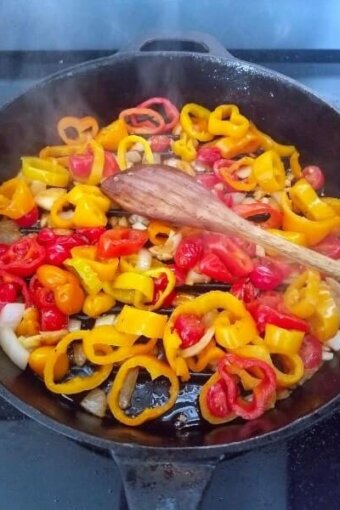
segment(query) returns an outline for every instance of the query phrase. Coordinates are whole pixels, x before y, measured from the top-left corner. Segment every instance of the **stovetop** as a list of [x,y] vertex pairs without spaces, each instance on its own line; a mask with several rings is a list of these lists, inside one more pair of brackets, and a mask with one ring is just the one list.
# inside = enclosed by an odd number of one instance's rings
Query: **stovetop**
[[[112,460],[107,454],[89,449],[45,428],[24,416],[0,399],[0,510],[49,510],[54,508],[64,510],[122,510],[127,508],[118,471]],[[203,502],[202,509],[227,510],[293,510],[338,510],[340,497],[340,411],[316,426],[287,441],[223,462],[218,466]],[[336,50],[269,50],[233,50],[233,54],[243,59],[259,63],[297,79],[315,91],[325,99],[340,109],[340,52]],[[0,104],[28,88],[39,79],[51,73],[82,61],[107,55],[108,51],[44,52],[0,52]]]

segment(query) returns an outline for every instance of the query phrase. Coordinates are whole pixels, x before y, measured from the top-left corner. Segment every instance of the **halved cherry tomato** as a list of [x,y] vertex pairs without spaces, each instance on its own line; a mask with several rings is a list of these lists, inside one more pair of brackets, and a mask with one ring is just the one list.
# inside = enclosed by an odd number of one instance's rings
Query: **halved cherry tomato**
[[220,184],[219,183],[223,185],[218,177],[213,173],[204,173],[202,174],[197,176],[197,182],[199,182],[203,186],[209,189],[213,189],[215,185]]
[[203,235],[204,250],[205,249],[206,254],[211,252],[218,256],[226,268],[233,276],[240,277],[248,275],[253,269],[253,262],[246,252],[239,247],[231,238],[222,234],[207,233]]
[[131,228],[122,228],[118,227],[104,232],[99,239],[97,251],[99,258],[111,258],[124,255],[130,255],[139,251],[144,245],[147,242],[148,238],[147,234],[143,231],[135,230]]
[[203,242],[201,236],[189,236],[182,239],[175,253],[174,258],[176,265],[180,268],[186,270],[192,269],[198,263],[201,258],[203,254]]
[[35,271],[46,259],[46,249],[38,243],[36,235],[29,235],[18,240],[9,246],[7,251],[0,256],[0,265],[10,272],[18,276],[27,277],[32,275]]
[[[69,165],[70,171],[75,179],[80,182],[85,182],[90,174],[93,162],[94,157],[92,153],[85,153],[87,154],[72,155],[69,159]],[[115,173],[119,172],[119,167],[115,157],[111,152],[105,151],[104,154],[105,156],[103,174],[103,178],[105,178],[115,174]]]
[[40,310],[44,308],[49,307],[55,305],[55,301],[53,291],[43,286],[39,281],[37,275],[34,275],[31,279],[29,285],[29,291],[31,299],[34,305]]
[[259,294],[259,289],[255,287],[253,283],[250,281],[249,277],[244,277],[246,278],[241,278],[236,281],[231,287],[230,292],[236,297],[246,303],[253,302]]
[[40,310],[40,327],[41,331],[54,331],[64,329],[66,329],[68,325],[68,316],[61,312],[55,305],[51,305]]
[[204,164],[212,167],[216,161],[221,159],[221,154],[220,150],[216,147],[202,147],[198,149],[197,156],[197,160]]
[[233,206],[233,211],[240,216],[248,220],[253,222],[257,225],[263,228],[278,228],[281,226],[283,217],[282,213],[277,209],[269,205],[259,202],[255,202],[250,204],[240,204]]
[[309,165],[311,166],[306,166],[302,171],[303,176],[315,190],[319,190],[324,186],[325,180],[324,174],[321,168],[320,167],[313,165]]
[[305,369],[313,369],[317,368],[321,365],[322,361],[322,343],[316,338],[312,335],[305,335],[300,349],[299,354],[302,359]]
[[204,333],[205,329],[204,325],[201,320],[200,317],[194,314],[182,314],[177,317],[174,324],[174,328],[182,340],[181,347],[183,349],[187,348],[195,344],[200,340]]
[[18,302],[21,295],[25,303],[26,307],[30,306],[31,302],[29,291],[26,283],[23,279],[4,270],[0,270],[0,309],[6,304],[10,302]]
[[82,237],[85,237],[90,245],[96,244],[101,236],[106,230],[104,227],[94,227],[90,228],[81,228],[76,230],[76,234],[78,234]]
[[257,260],[256,265],[252,272],[249,275],[249,277],[254,286],[261,290],[267,291],[272,290],[279,286],[283,282],[285,275],[280,269],[279,264],[277,264],[272,260],[267,257],[262,257]]
[[39,218],[39,214],[38,209],[35,205],[31,211],[16,220],[17,225],[20,227],[28,227],[32,226],[36,224]]
[[318,252],[323,254],[333,259],[338,260],[340,259],[340,237],[338,237],[334,235],[329,235],[316,245],[313,246],[313,249]]
[[204,274],[217,281],[225,283],[230,283],[234,280],[234,276],[230,272],[220,258],[216,253],[210,252],[211,253],[206,253],[200,261],[199,266],[199,271]]

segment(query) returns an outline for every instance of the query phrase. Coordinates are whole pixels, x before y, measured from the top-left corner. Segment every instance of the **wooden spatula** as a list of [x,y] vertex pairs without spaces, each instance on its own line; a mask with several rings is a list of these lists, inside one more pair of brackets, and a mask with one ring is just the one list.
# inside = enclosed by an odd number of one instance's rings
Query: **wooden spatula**
[[269,249],[274,250],[280,254],[296,262],[315,269],[340,281],[340,262],[334,260],[309,249],[295,245],[256,226],[241,218],[228,208],[209,191],[198,183],[190,176],[180,171],[165,165],[137,165],[132,170],[124,171],[117,175],[107,178],[101,185],[103,192],[125,209],[137,214],[171,223],[227,234],[234,234]]

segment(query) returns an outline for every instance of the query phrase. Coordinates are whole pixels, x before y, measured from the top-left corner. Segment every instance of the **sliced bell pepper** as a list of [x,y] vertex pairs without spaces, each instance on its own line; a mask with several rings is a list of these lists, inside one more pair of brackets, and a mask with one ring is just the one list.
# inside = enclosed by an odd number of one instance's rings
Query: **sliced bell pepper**
[[181,134],[179,139],[172,142],[171,148],[175,155],[179,156],[183,161],[188,162],[193,161],[196,157],[197,153],[196,149],[197,141],[189,136],[184,130]]
[[251,342],[257,335],[256,325],[252,317],[249,313],[244,313],[244,315],[240,317],[231,317],[228,312],[221,312],[214,322],[216,342],[225,349],[229,350],[233,350],[243,346]]
[[100,279],[87,260],[82,258],[70,258],[72,259],[67,259],[63,262],[67,267],[72,269],[75,271],[87,293],[91,295],[95,295],[103,289],[103,283]]
[[148,240],[148,235],[143,231],[139,231],[129,228],[118,227],[107,231],[100,237],[97,249],[98,257],[101,259],[111,258],[124,255],[129,255],[138,252]]
[[216,346],[216,342],[212,339],[207,346],[200,352],[199,352],[197,356],[187,359],[188,365],[190,370],[194,372],[201,372],[205,370],[209,365],[215,363],[219,360],[225,355],[225,351],[220,348]]
[[149,223],[147,230],[150,242],[154,245],[163,245],[169,237],[169,236],[176,231],[170,226],[160,221],[154,220]]
[[59,164],[58,164],[56,160],[51,158],[48,160],[36,157],[21,157],[22,165],[22,173],[29,180],[42,182],[50,186],[65,187],[68,185],[70,179],[70,175],[69,171]]
[[318,306],[321,280],[319,273],[312,270],[307,270],[296,277],[286,290],[284,294],[284,303],[287,309],[293,314],[298,317],[305,319],[312,316]]
[[[305,234],[301,233],[302,232],[283,231],[276,228],[269,228],[268,231],[269,232],[282,238],[288,240],[288,241],[301,246],[306,246],[307,244],[307,240]],[[282,213],[281,215],[281,220],[282,218]]]
[[259,202],[255,202],[248,204],[239,204],[232,206],[233,211],[240,216],[248,220],[254,222],[258,226],[268,229],[271,228],[275,229],[280,227],[282,223],[283,216],[280,210],[270,205]]
[[308,246],[312,246],[318,243],[328,235],[340,227],[340,217],[337,217],[319,221],[311,220],[297,214],[293,211],[291,203],[286,193],[282,193],[281,198],[281,203],[283,214],[283,220],[282,227],[284,231],[290,231],[302,233],[306,236]]
[[[46,363],[47,359],[54,349],[54,346],[46,345],[36,348],[32,353],[31,351],[28,363],[30,368],[38,375],[42,378],[44,375],[44,370]],[[59,381],[63,379],[69,370],[69,361],[66,352],[63,356],[62,353],[58,358],[58,360],[55,365],[54,371],[54,375],[55,381]]]
[[199,397],[199,403],[201,414],[205,420],[214,425],[224,424],[233,420],[236,418],[236,414],[233,412],[229,403],[227,393],[228,389],[223,379],[221,379],[220,374],[216,371],[203,386],[201,389]]
[[[179,383],[177,378],[173,371],[164,363],[150,356],[137,356],[122,364],[116,375],[111,389],[108,395],[108,405],[113,415],[117,420],[125,425],[136,426],[143,424],[147,421],[155,419],[162,415],[167,411],[172,408],[176,401],[179,391]],[[152,381],[160,377],[166,377],[170,383],[168,400],[164,404],[151,408],[146,408],[135,417],[129,416],[119,407],[119,396],[129,371],[136,367],[141,367],[149,373]]]
[[258,184],[264,191],[271,192],[279,191],[283,189],[285,184],[285,172],[283,164],[278,153],[273,150],[268,150],[256,158],[253,167],[254,176]]
[[290,157],[290,168],[295,179],[300,179],[302,175],[302,171],[301,166],[299,162],[299,156],[300,156],[299,152],[295,151],[294,151]]
[[126,170],[127,166],[126,155],[127,151],[135,144],[137,143],[142,145],[144,149],[144,157],[148,164],[154,164],[154,159],[152,151],[150,145],[146,139],[140,136],[134,135],[130,135],[121,140],[118,147],[117,157],[120,170]]
[[266,324],[265,331],[264,342],[270,352],[282,354],[296,354],[299,352],[305,333],[301,331],[293,330],[287,330],[271,324]]
[[3,253],[0,257],[0,267],[6,268],[6,270],[15,275],[23,277],[31,276],[37,269],[40,265],[44,263],[46,256],[46,249],[37,242],[37,236],[33,234],[24,237],[16,241],[9,246],[6,252]]
[[107,293],[100,291],[98,293],[86,296],[86,297],[83,303],[83,312],[89,317],[95,318],[99,316],[104,313],[108,312],[115,304],[115,299]]
[[[258,359],[250,359],[241,357],[234,354],[228,354],[219,361],[218,370],[219,375],[226,385],[227,389],[227,400],[232,412],[238,416],[246,420],[254,419],[262,415],[269,405],[275,400],[276,384],[276,376],[274,370],[269,364]],[[246,399],[239,396],[233,373],[233,366],[252,372],[256,371],[257,377],[259,377],[259,382],[252,391],[252,395]]]
[[258,149],[260,145],[260,141],[258,136],[248,131],[244,137],[240,139],[233,138],[229,137],[223,137],[213,141],[206,146],[212,146],[218,148],[223,158],[233,158],[237,156],[249,153],[254,152]]
[[202,142],[206,142],[214,138],[213,134],[209,133],[208,129],[208,125],[209,117],[211,112],[207,109],[197,104],[193,103],[189,103],[184,105],[180,113],[180,122],[183,129],[187,134],[190,137],[197,140]]
[[326,283],[321,282],[319,290],[317,306],[313,314],[308,319],[310,326],[311,332],[316,338],[322,342],[325,342],[336,335],[340,327],[340,313],[332,294]]
[[209,132],[215,135],[220,135],[229,136],[232,138],[243,138],[249,129],[249,122],[247,118],[240,113],[238,107],[232,104],[219,105],[215,110],[210,113],[208,127]]
[[[254,159],[250,157],[246,156],[233,163],[224,167],[222,165],[219,169],[219,174],[224,181],[230,186],[234,189],[240,191],[245,191],[249,192],[255,189],[257,182],[254,175],[253,171]],[[250,173],[247,177],[243,178],[239,177],[238,172],[246,170],[244,169],[249,169]]]
[[[88,391],[97,387],[105,381],[109,376],[112,370],[112,364],[108,364],[98,367],[91,375],[85,376],[75,376],[64,382],[55,382],[55,368],[58,361],[59,357],[65,355],[71,344],[75,341],[84,340],[87,334],[87,331],[78,331],[67,334],[56,346],[47,358],[44,370],[44,381],[46,386],[51,392],[59,394],[76,394],[84,391]],[[105,346],[101,346],[101,349],[105,352]]]
[[336,213],[331,206],[324,202],[317,194],[313,188],[306,179],[300,179],[291,187],[289,192],[293,205],[309,219],[316,221],[320,221],[330,219],[335,217]]
[[11,302],[19,302],[22,298],[27,308],[31,306],[31,300],[28,288],[26,283],[23,279],[0,268],[0,311],[4,305]]
[[16,334],[19,336],[29,336],[36,335],[39,331],[39,314],[37,308],[33,306],[25,309],[23,316],[19,324],[16,329]]
[[291,329],[306,332],[309,330],[309,326],[307,322],[275,307],[270,306],[264,302],[261,302],[261,296],[256,300],[247,304],[247,308],[253,317],[256,323],[258,331],[262,334],[265,330],[265,326],[268,324],[272,324],[289,330]]
[[161,133],[165,131],[165,123],[163,117],[156,111],[150,108],[144,107],[137,107],[126,109],[120,112],[119,117],[121,119],[125,122],[127,129],[130,134],[143,135],[151,135]]
[[172,130],[177,124],[179,120],[179,112],[177,108],[169,99],[162,97],[152,97],[138,105],[139,108],[151,108],[155,106],[159,108],[160,105],[163,109],[165,117],[164,131],[166,132]]
[[266,151],[270,150],[274,150],[280,157],[290,157],[296,150],[295,146],[289,145],[284,145],[279,143],[275,141],[268,135],[259,130],[251,121],[250,124],[250,132],[257,137],[260,142],[261,147]]
[[119,119],[106,126],[100,129],[100,130],[95,138],[96,142],[103,146],[104,149],[110,151],[117,151],[119,144],[124,138],[128,136],[127,127],[123,119]]
[[[58,122],[57,127],[58,133],[60,137],[66,145],[77,145],[85,143],[96,137],[99,129],[98,124],[95,118],[88,116],[80,118],[78,117],[67,116],[62,118]],[[75,137],[71,137],[67,134],[69,129],[71,129],[77,133]]]
[[167,317],[150,311],[140,310],[127,305],[125,305],[115,321],[115,326],[118,331],[131,335],[144,336],[148,338],[162,338],[163,336],[165,326],[167,322]]
[[[112,285],[113,291],[113,295],[115,295],[115,290],[122,291],[133,291],[134,295],[134,299],[133,303],[136,308],[140,308],[143,304],[143,302],[151,302],[153,298],[154,292],[154,285],[153,280],[151,276],[147,276],[145,272],[142,274],[135,272],[126,272],[118,275],[114,281]],[[117,294],[117,298],[119,301],[119,291]]]
[[36,205],[32,194],[24,179],[17,177],[4,182],[0,187],[0,214],[12,219],[17,220],[21,218],[32,210]]

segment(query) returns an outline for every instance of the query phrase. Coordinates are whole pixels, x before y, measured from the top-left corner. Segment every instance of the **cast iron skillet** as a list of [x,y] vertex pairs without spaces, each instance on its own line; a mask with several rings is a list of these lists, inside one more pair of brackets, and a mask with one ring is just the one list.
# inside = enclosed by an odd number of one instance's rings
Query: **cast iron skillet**
[[[234,103],[261,128],[283,143],[294,143],[301,151],[302,162],[318,164],[325,170],[329,191],[334,195],[340,195],[340,181],[338,170],[340,151],[340,115],[336,110],[297,83],[279,74],[233,58],[217,41],[204,34],[188,34],[183,37],[150,37],[138,42],[127,50],[114,56],[86,63],[54,75],[3,107],[0,112],[0,159],[1,179],[5,180],[15,175],[19,167],[19,157],[24,154],[35,154],[43,146],[57,143],[56,122],[63,115],[94,115],[104,124],[112,120],[121,109],[132,106],[151,96],[167,96],[178,105],[188,102],[202,103],[208,107],[223,103]],[[256,421],[210,428],[175,429],[172,415],[168,421],[137,430],[97,419],[54,397],[28,371],[22,373],[0,352],[0,395],[24,413],[56,431],[83,443],[110,450],[121,471],[130,508],[191,509],[196,508],[218,462],[224,457],[241,453],[287,437],[316,422],[337,408],[340,401],[340,372],[338,359],[326,364],[307,384],[295,391],[291,397]],[[190,397],[198,387],[195,381],[186,385],[180,406],[174,413],[195,413]]]

